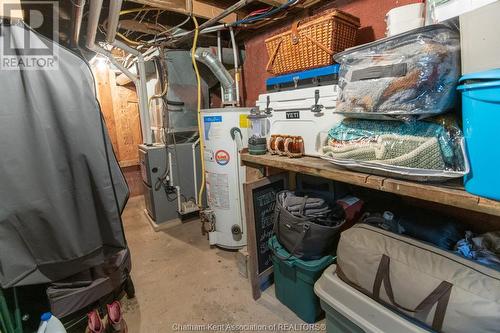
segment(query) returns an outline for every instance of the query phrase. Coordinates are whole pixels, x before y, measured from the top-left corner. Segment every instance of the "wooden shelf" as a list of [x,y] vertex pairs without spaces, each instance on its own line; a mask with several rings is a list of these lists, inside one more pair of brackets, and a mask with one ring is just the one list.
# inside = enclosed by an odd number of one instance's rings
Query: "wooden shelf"
[[497,216],[500,216],[500,202],[484,198],[465,192],[462,186],[454,182],[449,182],[441,184],[437,184],[421,183],[378,176],[352,171],[338,167],[326,161],[319,158],[309,157],[294,159],[273,155],[251,155],[247,153],[243,153],[241,157],[244,164],[253,167],[265,166],[289,171],[311,175],[359,186],[423,200],[442,204]]

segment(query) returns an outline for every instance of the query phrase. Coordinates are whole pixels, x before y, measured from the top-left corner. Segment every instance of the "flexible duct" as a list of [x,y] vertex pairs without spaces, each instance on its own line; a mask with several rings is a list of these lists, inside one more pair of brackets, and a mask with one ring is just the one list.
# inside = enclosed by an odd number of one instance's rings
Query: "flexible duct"
[[223,104],[236,104],[236,89],[235,82],[232,77],[215,55],[205,50],[198,48],[195,53],[196,60],[206,65],[213,73],[220,82],[224,89]]

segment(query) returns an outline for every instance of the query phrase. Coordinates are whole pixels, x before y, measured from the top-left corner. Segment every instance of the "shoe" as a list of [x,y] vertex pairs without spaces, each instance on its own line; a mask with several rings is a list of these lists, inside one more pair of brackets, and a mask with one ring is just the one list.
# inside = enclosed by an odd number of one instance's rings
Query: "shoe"
[[127,333],[128,329],[125,321],[122,314],[120,302],[116,301],[112,303],[107,305],[108,320],[107,325],[108,323],[108,332],[117,333]]
[[99,315],[99,314],[98,310],[93,310],[87,314],[88,320],[88,325],[85,332],[88,333],[104,333],[105,331],[105,327]]

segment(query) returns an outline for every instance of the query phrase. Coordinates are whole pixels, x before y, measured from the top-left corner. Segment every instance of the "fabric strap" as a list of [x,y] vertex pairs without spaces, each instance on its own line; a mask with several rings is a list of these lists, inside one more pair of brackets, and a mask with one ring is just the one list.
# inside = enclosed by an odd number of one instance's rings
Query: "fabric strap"
[[[442,328],[453,285],[447,281],[443,281],[413,310],[398,304],[395,299],[390,277],[390,257],[384,254],[380,261],[374,281],[372,292],[368,291],[349,280],[338,264],[336,272],[339,278],[349,285],[367,295],[386,306],[414,314],[415,318],[425,323],[425,320],[435,304],[437,303],[431,328],[439,333]],[[389,303],[380,298],[380,291],[383,282],[384,287]]]

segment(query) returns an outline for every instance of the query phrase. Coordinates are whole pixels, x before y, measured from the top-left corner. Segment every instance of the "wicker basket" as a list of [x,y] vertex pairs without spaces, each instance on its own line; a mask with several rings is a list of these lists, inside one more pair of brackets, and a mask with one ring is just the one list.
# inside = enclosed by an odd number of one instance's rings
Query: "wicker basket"
[[301,21],[297,21],[293,23],[291,29],[276,35],[265,40],[267,50],[269,57],[269,61],[265,70],[275,75],[304,70],[312,68],[330,65],[333,63],[333,55],[355,45],[356,34],[360,24],[359,18],[338,10],[333,10],[326,13]]

